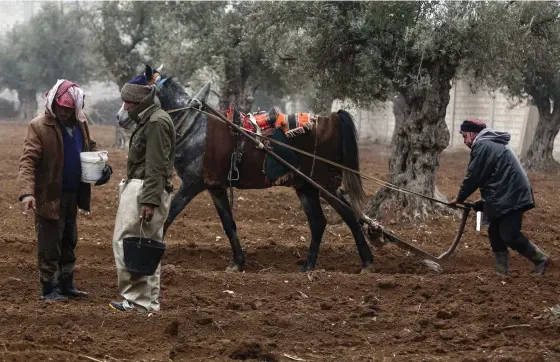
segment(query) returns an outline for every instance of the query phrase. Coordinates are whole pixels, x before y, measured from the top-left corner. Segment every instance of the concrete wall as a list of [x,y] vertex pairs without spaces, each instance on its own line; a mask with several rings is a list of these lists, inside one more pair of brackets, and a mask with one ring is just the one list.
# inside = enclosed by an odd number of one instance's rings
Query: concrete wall
[[[469,117],[476,117],[486,122],[488,126],[500,131],[510,132],[512,136],[510,143],[513,149],[519,154],[527,149],[532,139],[538,118],[538,113],[535,107],[524,102],[520,104],[508,99],[504,94],[498,93],[492,95],[485,91],[472,93],[468,83],[464,81],[456,81],[450,92],[450,101],[446,114],[446,122],[451,136],[449,149],[464,147],[462,138],[459,132],[460,124]],[[333,111],[343,108],[351,112],[356,120],[361,142],[390,143],[394,128],[395,121],[392,109],[392,101],[375,104],[368,108],[358,108],[350,103],[337,100],[332,105]],[[560,137],[556,138],[555,149],[560,151]]]
[[360,108],[354,105],[350,102],[344,102],[337,99],[333,104],[331,109],[334,113],[340,109],[348,110],[355,119],[360,142],[369,142],[385,144],[390,143],[395,124],[391,101],[378,103],[373,105],[369,108]]

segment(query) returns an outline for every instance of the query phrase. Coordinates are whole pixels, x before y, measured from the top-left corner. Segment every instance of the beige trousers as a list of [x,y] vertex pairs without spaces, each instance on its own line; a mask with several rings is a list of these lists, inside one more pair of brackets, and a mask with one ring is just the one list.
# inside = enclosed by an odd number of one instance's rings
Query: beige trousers
[[119,293],[127,303],[146,311],[159,311],[160,307],[158,299],[160,290],[160,273],[161,265],[159,265],[154,275],[150,276],[140,276],[131,274],[127,271],[124,260],[123,239],[127,237],[134,237],[145,236],[161,242],[163,238],[163,225],[168,215],[171,198],[169,193],[163,191],[160,206],[155,208],[152,220],[148,223],[144,222],[141,226],[144,234],[140,235],[141,222],[140,217],[140,207],[139,198],[142,190],[143,180],[133,179],[131,180],[123,180],[119,185],[119,207],[117,213],[113,238],[113,248],[117,272]]

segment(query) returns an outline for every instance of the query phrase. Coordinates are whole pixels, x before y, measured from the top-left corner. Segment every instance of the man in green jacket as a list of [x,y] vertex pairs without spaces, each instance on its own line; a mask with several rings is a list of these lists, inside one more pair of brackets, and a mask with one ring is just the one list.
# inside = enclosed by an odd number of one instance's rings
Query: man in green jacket
[[126,311],[134,309],[142,311],[158,311],[160,308],[158,299],[160,287],[160,265],[153,276],[143,276],[129,273],[124,263],[123,239],[127,237],[145,237],[160,241],[163,237],[163,225],[168,213],[173,188],[172,181],[174,162],[176,133],[170,116],[155,103],[155,87],[149,85],[144,74],[130,81],[122,88],[121,93],[125,115],[135,122],[137,126],[131,137],[127,166],[127,180],[123,180],[119,186],[120,199],[113,238],[113,244],[118,280],[118,288],[123,300],[119,302],[111,302],[110,306],[117,311]]

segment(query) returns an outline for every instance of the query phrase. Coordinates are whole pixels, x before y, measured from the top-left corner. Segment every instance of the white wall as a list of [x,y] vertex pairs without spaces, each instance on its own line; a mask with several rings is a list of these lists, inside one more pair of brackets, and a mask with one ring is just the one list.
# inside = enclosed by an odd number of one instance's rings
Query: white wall
[[[535,107],[526,103],[518,104],[499,93],[492,95],[485,91],[472,93],[468,83],[464,81],[457,81],[450,90],[450,101],[446,114],[446,122],[451,136],[449,148],[457,148],[464,147],[461,135],[459,133],[460,124],[469,117],[476,117],[486,122],[488,126],[497,130],[510,132],[512,136],[510,143],[513,149],[519,154],[529,144],[533,134],[532,130],[536,124],[538,117]],[[392,101],[375,104],[368,109],[355,107],[348,103],[337,100],[332,105],[333,111],[343,108],[352,113],[356,120],[359,132],[360,142],[367,142],[390,143],[395,122],[392,110]],[[560,137],[556,138],[555,149],[560,151]]]

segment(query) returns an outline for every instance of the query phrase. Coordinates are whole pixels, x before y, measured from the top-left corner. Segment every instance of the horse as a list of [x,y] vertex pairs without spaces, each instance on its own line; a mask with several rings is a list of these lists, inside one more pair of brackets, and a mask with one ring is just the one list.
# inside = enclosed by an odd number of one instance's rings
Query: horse
[[[245,264],[245,257],[237,233],[236,225],[229,202],[227,191],[230,186],[239,189],[262,189],[277,186],[293,187],[309,223],[311,240],[306,259],[300,270],[304,272],[315,268],[323,234],[327,224],[320,201],[321,193],[301,177],[290,172],[278,182],[271,182],[264,173],[263,168],[267,161],[266,153],[249,142],[241,142],[242,156],[238,171],[238,179],[233,181],[228,176],[232,154],[241,140],[232,133],[232,129],[214,115],[186,108],[196,102],[176,80],[162,73],[162,66],[156,69],[146,65],[144,75],[156,88],[156,100],[165,111],[180,110],[170,113],[177,131],[175,170],[182,183],[172,200],[169,213],[164,225],[164,235],[177,217],[193,198],[205,190],[209,192],[231,246],[233,256],[227,271],[243,271]],[[303,155],[294,155],[298,169],[346,204],[322,197],[339,215],[352,232],[361,261],[363,272],[371,272],[373,265],[373,257],[358,219],[365,195],[359,175]],[[340,110],[325,116],[317,116],[314,129],[290,139],[290,145],[344,165],[355,170],[359,170],[359,156],[355,123],[348,111]],[[130,124],[127,113],[122,106],[117,115],[117,120],[120,125]],[[188,117],[184,112],[192,112]],[[344,192],[339,188],[344,185]]]

